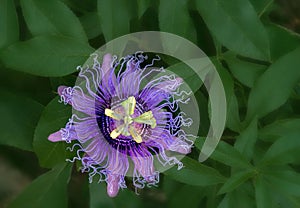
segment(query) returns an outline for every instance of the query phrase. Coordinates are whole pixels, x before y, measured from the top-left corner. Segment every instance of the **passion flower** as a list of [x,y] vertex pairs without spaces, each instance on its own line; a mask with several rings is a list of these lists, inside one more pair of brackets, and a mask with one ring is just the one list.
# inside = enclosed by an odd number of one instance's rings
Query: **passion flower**
[[155,161],[159,161],[162,166],[177,164],[179,170],[183,165],[177,157],[168,153],[176,152],[182,154],[190,153],[193,143],[181,127],[191,125],[192,120],[186,117],[179,107],[179,103],[189,102],[183,96],[189,94],[179,88],[183,81],[173,74],[164,74],[164,69],[153,67],[155,59],[149,64],[144,64],[148,57],[141,53],[137,53],[118,59],[108,54],[104,55],[102,65],[98,61],[98,56],[93,54],[93,67],[79,67],[79,77],[82,81],[73,87],[59,86],[58,92],[64,104],[71,104],[73,108],[73,114],[66,127],[50,135],[48,139],[53,142],[62,141],[70,142],[77,140],[72,149],[78,146],[77,156],[70,161],[80,160],[82,164],[82,172],[89,172],[90,182],[96,174],[100,176],[99,181],[107,182],[107,194],[112,197],[116,196],[120,188],[126,188],[125,176],[132,176],[133,185],[137,188],[142,188],[146,185],[156,185],[159,181],[159,172],[155,167]]

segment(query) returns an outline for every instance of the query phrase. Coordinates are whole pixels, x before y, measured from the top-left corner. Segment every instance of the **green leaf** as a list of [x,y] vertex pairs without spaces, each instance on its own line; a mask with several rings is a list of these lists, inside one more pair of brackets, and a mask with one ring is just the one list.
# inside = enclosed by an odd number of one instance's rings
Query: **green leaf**
[[259,118],[271,112],[277,108],[284,104],[290,95],[293,88],[300,78],[300,71],[298,67],[300,64],[300,47],[295,50],[289,53],[281,58],[269,67],[258,79],[252,89],[249,96],[248,103],[248,109],[246,118],[246,122],[251,121],[256,115]]
[[246,181],[251,178],[256,174],[254,170],[246,170],[244,171],[243,171],[236,173],[229,178],[223,185],[220,189],[218,193],[219,194],[221,194],[233,191],[235,189]]
[[200,119],[201,125],[200,123],[198,135],[203,137],[207,135],[209,130],[210,125],[209,110],[208,98],[199,90],[194,94],[197,101],[198,106],[200,114]]
[[278,190],[278,191],[290,196],[300,196],[300,174],[296,172],[288,170],[281,170],[279,171],[269,171],[267,175],[266,173],[266,179],[272,186]]
[[102,183],[101,183],[94,182],[89,184],[90,202],[90,208],[105,207],[115,207],[114,200],[107,195],[106,190],[106,186],[104,182]]
[[84,29],[87,35],[88,39],[92,39],[97,37],[98,36],[102,33],[100,20],[97,12],[89,12],[80,17],[80,21],[83,26]]
[[54,208],[52,207],[61,208],[66,208],[68,199],[67,192],[67,185],[69,181],[70,177],[71,169],[71,164],[60,164],[52,169],[52,170],[40,176],[31,183],[10,205],[9,208],[18,208],[26,206],[30,206],[32,208],[38,208],[42,207],[45,208]]
[[268,39],[267,34],[252,5],[246,0],[222,1],[224,0],[197,0],[197,8],[204,21],[211,32],[219,42],[229,49],[241,55],[250,57],[252,58],[268,60],[270,56]]
[[268,9],[272,7],[274,0],[250,0],[250,1],[254,7],[257,12],[258,16],[261,17],[264,13],[268,11]]
[[299,134],[300,136],[300,127],[299,129],[300,123],[300,119],[296,118],[290,118],[292,119],[279,120],[271,124],[266,126],[259,131],[259,136],[262,140],[267,141],[275,141],[278,137],[282,137],[289,134]]
[[16,10],[14,3],[14,1],[10,0],[0,0],[0,49],[5,47],[19,40],[19,26],[17,17]]
[[211,60],[214,64],[217,70],[222,81],[226,96],[227,108],[227,112],[231,112],[228,114],[226,122],[226,126],[234,131],[238,132],[240,129],[240,121],[237,102],[234,92],[234,82],[231,76],[227,70],[222,65],[218,60],[214,59]]
[[[276,191],[272,191],[271,194],[272,202],[271,207],[277,207],[275,206],[282,208],[296,208],[300,207],[300,201],[299,197],[295,197],[291,195],[289,195],[285,193]],[[271,186],[270,186],[271,188],[273,187]]]
[[[269,175],[261,175],[256,180],[255,184],[255,189],[256,201],[257,207],[267,208],[272,207],[282,207],[284,208],[299,207],[300,203],[299,202],[299,198],[296,198],[288,192],[292,191],[290,189],[287,193],[285,189],[287,185],[286,183],[283,185],[282,183],[282,179],[277,177],[275,182],[273,179],[272,183],[269,179]],[[291,175],[283,172],[287,171],[283,171],[281,172],[285,175]],[[278,185],[286,186],[282,188]],[[277,179],[279,180],[277,186]],[[283,178],[283,175],[279,176]],[[295,187],[294,185],[293,188]]]
[[34,75],[45,76],[62,76],[75,72],[77,66],[84,63],[89,56],[94,50],[88,45],[69,38],[53,36],[40,36],[24,42],[19,42],[13,45],[0,52],[0,60],[4,63],[6,67],[20,71],[26,72]]
[[236,79],[247,87],[252,88],[255,82],[260,75],[266,71],[267,66],[244,61],[243,61],[239,59],[232,53],[225,53],[224,58],[225,56],[225,60],[228,65],[231,72]]
[[205,192],[203,194],[206,199],[203,201],[202,202],[202,206],[200,204],[200,207],[204,206],[204,207],[211,208],[215,208],[217,206],[218,200],[217,191],[216,189],[217,185],[213,185],[215,186],[211,186],[205,187]]
[[184,166],[181,170],[177,170],[177,167],[173,167],[163,173],[178,181],[186,184],[198,186],[207,186],[224,182],[225,178],[216,170],[212,168],[202,164],[197,161],[192,159],[188,157],[182,158],[182,162]]
[[283,137],[282,137],[272,144],[272,145],[265,154],[261,161],[260,162],[260,166],[263,166],[273,164],[277,164],[295,163],[299,163],[300,161],[299,155],[300,143],[299,134],[295,133],[297,134],[289,134]]
[[37,102],[29,98],[23,96],[19,94],[14,94],[1,90],[0,91],[0,98],[1,96],[0,105],[0,113],[1,117],[0,126],[0,144],[8,145],[19,148],[25,150],[32,151],[32,143],[35,126],[37,123],[43,109],[43,106]]
[[139,0],[137,1],[138,13],[138,18],[141,18],[146,11],[151,5],[151,3],[154,1],[148,0]]
[[[227,69],[226,69],[222,66],[220,62],[215,59],[212,59],[212,61],[214,65],[216,68],[217,72],[218,72],[223,84],[226,96],[226,98],[231,99],[232,96],[234,92],[234,85],[233,80],[229,73],[228,73]],[[230,101],[227,101],[227,105],[229,102]]]
[[51,86],[54,91],[55,91],[59,88],[58,87],[62,85],[67,86],[74,86],[76,82],[77,78],[77,76],[73,74],[70,75],[62,77],[51,77],[50,80]]
[[270,24],[266,26],[270,41],[271,59],[276,60],[282,56],[295,49],[300,46],[300,35],[289,30],[281,26],[274,24]]
[[227,114],[231,116],[227,116],[226,126],[231,130],[236,132],[240,132],[241,130],[241,125],[239,111],[238,101],[236,95],[233,93],[231,97],[228,102],[228,109]]
[[65,106],[61,103],[58,102],[58,97],[56,97],[46,106],[39,121],[34,134],[33,148],[38,157],[41,167],[52,167],[58,163],[66,160],[67,154],[66,146],[65,142],[52,142],[48,141],[48,136],[64,127],[68,120],[71,116],[71,106]]
[[119,190],[119,192],[117,196],[113,199],[109,197],[108,196],[106,192],[106,186],[105,182],[100,183],[94,182],[89,185],[90,197],[90,208],[98,208],[102,207],[113,208],[121,207],[126,208],[135,208],[142,207],[142,201],[137,197],[135,193],[127,189]]
[[255,118],[245,130],[238,136],[234,145],[235,148],[241,153],[249,160],[252,158],[254,149],[254,146],[257,139],[258,130],[257,127],[257,119]]
[[[215,149],[213,153],[210,157],[215,160],[222,163],[227,165],[231,167],[244,168],[251,168],[252,166],[244,156],[232,146],[226,143],[227,142],[220,141],[218,144],[217,148]],[[195,146],[199,149],[201,149],[202,146],[204,141],[200,139],[199,139],[195,141]]]
[[[187,0],[176,0],[171,3],[170,2],[166,0],[162,0],[161,2],[160,0],[159,11],[159,26],[161,31],[168,32],[184,37],[194,42],[195,42],[196,38],[196,31],[189,15],[187,4]],[[175,44],[177,43],[172,43]]]
[[255,195],[257,208],[269,208],[272,203],[271,194],[271,192],[268,186],[265,181],[264,182],[263,176],[260,176],[256,178],[255,183]]
[[[130,208],[137,208],[144,207],[142,206],[146,203],[138,197],[137,196],[135,192],[130,190],[131,189],[122,189],[124,190],[120,190],[118,194],[114,200],[115,204],[117,208],[119,207]],[[123,203],[126,201],[126,204]]]
[[97,1],[93,0],[84,0],[86,1],[78,0],[61,0],[62,2],[72,9],[72,11],[78,12],[81,13],[92,12],[96,10]]
[[128,34],[130,31],[130,10],[128,1],[108,0],[98,0],[98,5],[97,5],[99,17],[100,17],[101,26],[106,42],[107,42],[116,38],[120,36]]
[[172,196],[170,196],[170,200],[168,203],[168,207],[172,208],[175,207],[181,207],[198,208],[201,200],[206,196],[204,195],[205,191],[204,188],[197,186],[183,185],[180,189],[176,189],[176,190]]
[[21,0],[22,11],[28,27],[30,31],[34,36],[45,35],[54,35],[70,37],[87,43],[87,38],[85,33],[78,19],[75,15],[65,4],[60,1],[56,0],[42,0],[44,1],[36,0]]
[[233,191],[226,194],[224,198],[219,205],[218,208],[229,208],[236,207],[251,208],[255,207],[255,202],[253,194],[254,191],[251,184],[249,182],[245,182],[247,183],[242,184],[239,188]]

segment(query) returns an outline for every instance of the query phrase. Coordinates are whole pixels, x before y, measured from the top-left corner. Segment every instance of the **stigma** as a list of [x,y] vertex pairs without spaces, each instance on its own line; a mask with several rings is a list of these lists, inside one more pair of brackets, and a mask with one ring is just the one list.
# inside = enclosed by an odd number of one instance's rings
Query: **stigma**
[[123,109],[122,113],[114,111],[110,109],[105,109],[105,115],[115,120],[121,122],[116,122],[119,124],[110,134],[111,138],[114,139],[121,135],[127,136],[131,136],[136,143],[140,143],[143,141],[141,136],[136,128],[134,124],[135,123],[150,125],[152,127],[150,128],[155,128],[157,124],[152,112],[153,111],[148,111],[136,117],[134,117],[134,112],[136,105],[136,100],[134,96],[130,96],[124,101],[119,105]]

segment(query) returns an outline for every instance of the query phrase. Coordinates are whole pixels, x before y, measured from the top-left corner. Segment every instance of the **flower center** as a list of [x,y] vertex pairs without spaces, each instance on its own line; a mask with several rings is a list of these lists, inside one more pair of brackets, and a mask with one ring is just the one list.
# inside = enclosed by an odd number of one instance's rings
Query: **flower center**
[[111,138],[115,139],[120,135],[128,136],[132,136],[133,140],[138,143],[142,143],[142,138],[135,126],[134,123],[146,124],[151,126],[151,128],[155,128],[156,126],[156,120],[153,116],[152,111],[148,111],[136,117],[133,117],[134,112],[136,105],[136,101],[135,97],[131,96],[126,100],[122,102],[120,107],[123,108],[123,111],[119,111],[117,112],[110,109],[105,109],[105,115],[119,122],[117,122],[117,127],[110,134]]

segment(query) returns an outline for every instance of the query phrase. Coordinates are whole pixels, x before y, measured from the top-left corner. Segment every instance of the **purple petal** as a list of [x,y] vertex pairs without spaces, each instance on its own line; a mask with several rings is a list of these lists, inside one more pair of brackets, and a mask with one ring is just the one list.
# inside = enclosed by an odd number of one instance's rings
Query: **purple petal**
[[61,132],[60,131],[56,131],[58,132],[53,133],[50,135],[49,135],[48,139],[49,141],[54,142],[63,141],[62,138]]
[[135,167],[138,171],[143,177],[144,178],[148,181],[154,174],[153,158],[152,156],[144,157],[141,156],[141,157],[132,156],[131,158],[135,166]]
[[120,178],[119,176],[113,175],[108,174],[106,182],[107,182],[107,193],[109,197],[114,197],[118,194],[119,190],[119,182]]

